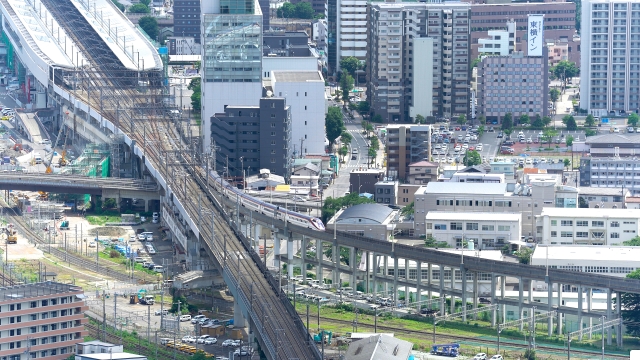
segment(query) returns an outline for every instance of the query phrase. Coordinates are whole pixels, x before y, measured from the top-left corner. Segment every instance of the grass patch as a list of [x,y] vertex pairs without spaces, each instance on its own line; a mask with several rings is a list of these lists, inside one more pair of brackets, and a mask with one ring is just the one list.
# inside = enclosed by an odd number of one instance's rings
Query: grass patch
[[[99,252],[99,258],[104,259],[116,264],[126,267],[129,260],[120,253],[115,250],[113,247],[108,247],[104,250]],[[135,263],[134,270],[142,272],[153,276],[157,276],[160,274],[152,270],[143,267],[141,263]],[[112,257],[112,250],[115,252],[114,255],[117,254],[117,257]]]
[[103,226],[107,223],[117,223],[121,222],[121,216],[107,215],[89,215],[91,216],[86,216],[86,220],[87,220],[89,224],[94,225]]

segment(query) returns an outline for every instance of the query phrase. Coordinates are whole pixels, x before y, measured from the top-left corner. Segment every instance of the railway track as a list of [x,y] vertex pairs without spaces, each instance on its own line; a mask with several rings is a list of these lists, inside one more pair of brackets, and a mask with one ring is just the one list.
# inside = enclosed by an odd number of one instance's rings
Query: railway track
[[[406,330],[401,328],[381,325],[377,324],[377,332],[384,333],[391,333],[412,338],[417,338],[432,339],[434,333],[429,330]],[[441,334],[436,334],[437,339],[436,343],[457,342],[464,341],[470,343],[481,344],[490,347],[496,347],[496,341],[488,340],[475,337],[461,335]],[[353,321],[335,319],[323,316],[319,316],[321,324],[332,324],[344,327],[354,326]],[[501,338],[500,344],[505,347],[521,349],[524,353],[528,345]],[[563,349],[537,344],[535,348],[545,352],[560,354],[558,353],[563,353]],[[572,348],[571,353],[577,355],[581,355],[595,357],[599,357],[602,353],[575,349]],[[357,325],[359,332],[373,332],[375,328],[373,324],[358,322]],[[628,359],[628,356],[607,354],[607,359]],[[309,314],[309,318],[313,319],[317,322],[318,317],[314,314]],[[426,323],[425,326],[433,326]],[[301,316],[306,314],[299,314]]]
[[[93,50],[100,47],[87,41],[95,34],[85,34],[87,30],[79,31],[69,27],[67,32],[88,60],[90,71],[86,71],[87,78],[81,87],[101,89],[101,98],[111,102],[106,111],[97,102],[95,98],[84,97],[87,102],[96,108],[123,130],[143,149],[144,155],[161,174],[192,219],[197,219],[202,210],[196,206],[196,199],[200,197],[204,189],[195,179],[202,170],[194,165],[180,166],[178,170],[186,177],[188,173],[192,177],[183,181],[164,171],[169,154],[174,151],[188,149],[188,140],[183,131],[178,132],[169,121],[162,102],[150,95],[144,102],[136,88],[124,82],[120,83],[120,78],[108,73],[118,66],[113,54]],[[298,315],[287,310],[280,289],[267,280],[272,275],[255,263],[249,248],[225,221],[220,207],[216,207],[213,198],[202,196],[201,206],[204,211],[215,215],[214,223],[216,234],[212,232],[210,222],[206,220],[200,231],[202,238],[219,264],[230,265],[225,268],[239,295],[249,307],[258,331],[268,335],[262,339],[277,359],[312,359],[320,357],[315,345],[304,329]],[[81,19],[74,8],[64,1],[44,0],[54,17],[65,26],[82,28]],[[188,157],[184,164],[194,164],[197,159]],[[130,108],[130,114],[126,114],[123,108]],[[133,121],[134,112],[138,120]],[[152,93],[159,89],[150,89]],[[84,34],[79,38],[78,33]],[[118,68],[115,73],[122,70]]]
[[[59,249],[54,246],[49,246],[48,251],[50,254],[67,263],[86,270],[95,271],[96,274],[100,274],[114,279],[126,282],[134,280],[127,275],[100,265],[100,262],[91,261],[84,258]],[[40,236],[37,232],[31,229],[24,221],[22,217],[18,215],[14,208],[10,207],[7,203],[0,199],[0,205],[7,209],[11,214],[9,216],[17,229],[26,237],[31,239],[43,249],[43,245],[49,245]]]

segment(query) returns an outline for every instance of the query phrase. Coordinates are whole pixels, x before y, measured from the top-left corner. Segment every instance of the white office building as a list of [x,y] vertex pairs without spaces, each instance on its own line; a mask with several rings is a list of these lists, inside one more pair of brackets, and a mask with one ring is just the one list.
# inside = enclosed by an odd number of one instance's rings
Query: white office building
[[338,12],[336,16],[337,43],[338,55],[336,62],[336,68],[331,70],[340,71],[339,63],[342,58],[353,56],[365,62],[367,50],[367,0],[336,0]]
[[581,37],[580,108],[586,109],[595,116],[605,116],[613,111],[618,115],[622,111],[626,112],[637,111],[640,107],[640,27],[636,26],[640,17],[640,2],[628,0],[584,0],[582,4]]
[[295,157],[311,154],[325,154],[325,122],[326,104],[324,80],[320,72],[316,71],[271,71],[271,85],[276,96],[285,98],[291,108],[292,126],[291,139]]
[[[531,264],[535,266],[549,266],[549,268],[582,272],[606,274],[611,276],[624,277],[628,274],[640,268],[640,247],[628,246],[575,246],[552,245],[548,246],[537,246],[531,258]],[[567,288],[566,291],[572,291]]]
[[536,238],[540,238],[540,243],[554,245],[611,245],[620,244],[637,236],[639,230],[640,210],[634,209],[612,209],[590,208],[578,208],[567,211],[566,209],[546,207],[542,209],[541,215],[536,217]]
[[449,246],[459,248],[468,246],[473,248],[484,249],[499,248],[506,244],[511,240],[519,240],[521,235],[521,226],[522,218],[520,213],[496,213],[460,212],[430,211],[426,216],[426,235],[434,238],[438,241],[443,241],[447,242]]
[[479,48],[478,49],[478,53],[482,55],[491,55],[506,56],[512,53],[516,50],[515,36],[516,30],[516,25],[515,21],[508,21],[507,26],[505,30],[488,30],[488,38],[482,38],[478,39]]

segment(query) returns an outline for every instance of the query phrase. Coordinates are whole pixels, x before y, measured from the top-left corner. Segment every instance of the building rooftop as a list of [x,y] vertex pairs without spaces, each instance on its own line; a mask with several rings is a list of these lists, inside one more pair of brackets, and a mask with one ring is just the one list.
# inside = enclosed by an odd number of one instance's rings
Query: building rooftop
[[385,129],[392,129],[407,128],[411,128],[411,130],[420,131],[430,131],[431,127],[431,125],[417,124],[388,124]]
[[471,195],[502,195],[506,194],[506,183],[468,183],[446,182],[430,182],[426,185],[424,194],[435,193],[448,194]]
[[625,202],[628,203],[640,203],[640,197],[629,197],[625,199]]
[[477,221],[520,221],[523,216],[519,213],[479,212],[458,212],[436,211],[429,211],[426,215],[426,220],[454,220]]
[[437,163],[426,161],[419,161],[417,162],[416,162],[409,164],[409,167],[437,167],[440,165]]
[[352,342],[347,350],[345,354],[345,359],[354,360],[404,360],[408,359],[414,344],[407,341],[381,334],[378,334],[373,336]]
[[343,211],[339,216],[337,220],[338,224],[342,220],[352,218],[362,218],[371,220],[380,224],[383,224],[385,221],[394,210],[387,206],[376,204],[361,204],[359,205],[351,206]]
[[320,81],[324,82],[322,76],[319,71],[283,71],[275,70],[271,72],[276,82],[295,82],[316,81]]
[[82,346],[92,346],[111,347],[120,347],[123,345],[118,345],[110,343],[99,341],[101,340],[91,340],[93,341],[89,341],[76,344]]
[[516,166],[516,164],[512,162],[503,161],[500,161],[496,162],[491,162],[490,165],[505,165]]
[[614,262],[619,261],[635,261],[638,263],[637,267],[640,268],[640,247],[628,246],[582,246],[578,245],[562,246],[551,245],[551,246],[538,245],[535,250],[532,256],[532,261],[533,265],[544,265],[547,258],[550,260],[585,261],[585,260],[610,261]]
[[610,134],[606,134],[593,136],[586,138],[585,143],[589,145],[594,144],[621,144],[636,143],[640,143],[640,135],[632,134],[608,133]]
[[6,287],[0,287],[0,301],[8,301],[26,299],[43,296],[73,292],[79,293],[78,295],[84,296],[82,288],[77,286],[55,282],[47,281],[46,282],[32,283]]
[[640,209],[615,209],[593,208],[572,208],[569,212],[567,209],[563,208],[543,207],[541,215],[542,216],[576,218],[630,218],[640,219]]
[[[622,189],[620,188],[593,187],[579,187],[579,195],[591,195],[614,196],[622,196]],[[625,194],[627,195],[631,192],[625,188]]]
[[141,359],[146,359],[148,357],[141,355],[122,352],[120,353],[105,353],[83,354],[77,356],[83,359],[109,360],[118,360]]

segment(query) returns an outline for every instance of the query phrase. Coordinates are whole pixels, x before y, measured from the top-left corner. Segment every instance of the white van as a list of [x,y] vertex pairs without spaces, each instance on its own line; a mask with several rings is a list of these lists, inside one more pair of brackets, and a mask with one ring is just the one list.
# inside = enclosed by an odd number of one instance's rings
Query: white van
[[163,267],[159,265],[155,265],[153,268],[154,271],[160,273],[162,273],[164,271]]
[[180,322],[189,321],[190,321],[192,317],[190,316],[192,315],[181,315],[179,319]]
[[34,160],[36,164],[42,164],[43,161],[41,155],[39,153],[35,153],[34,156]]

